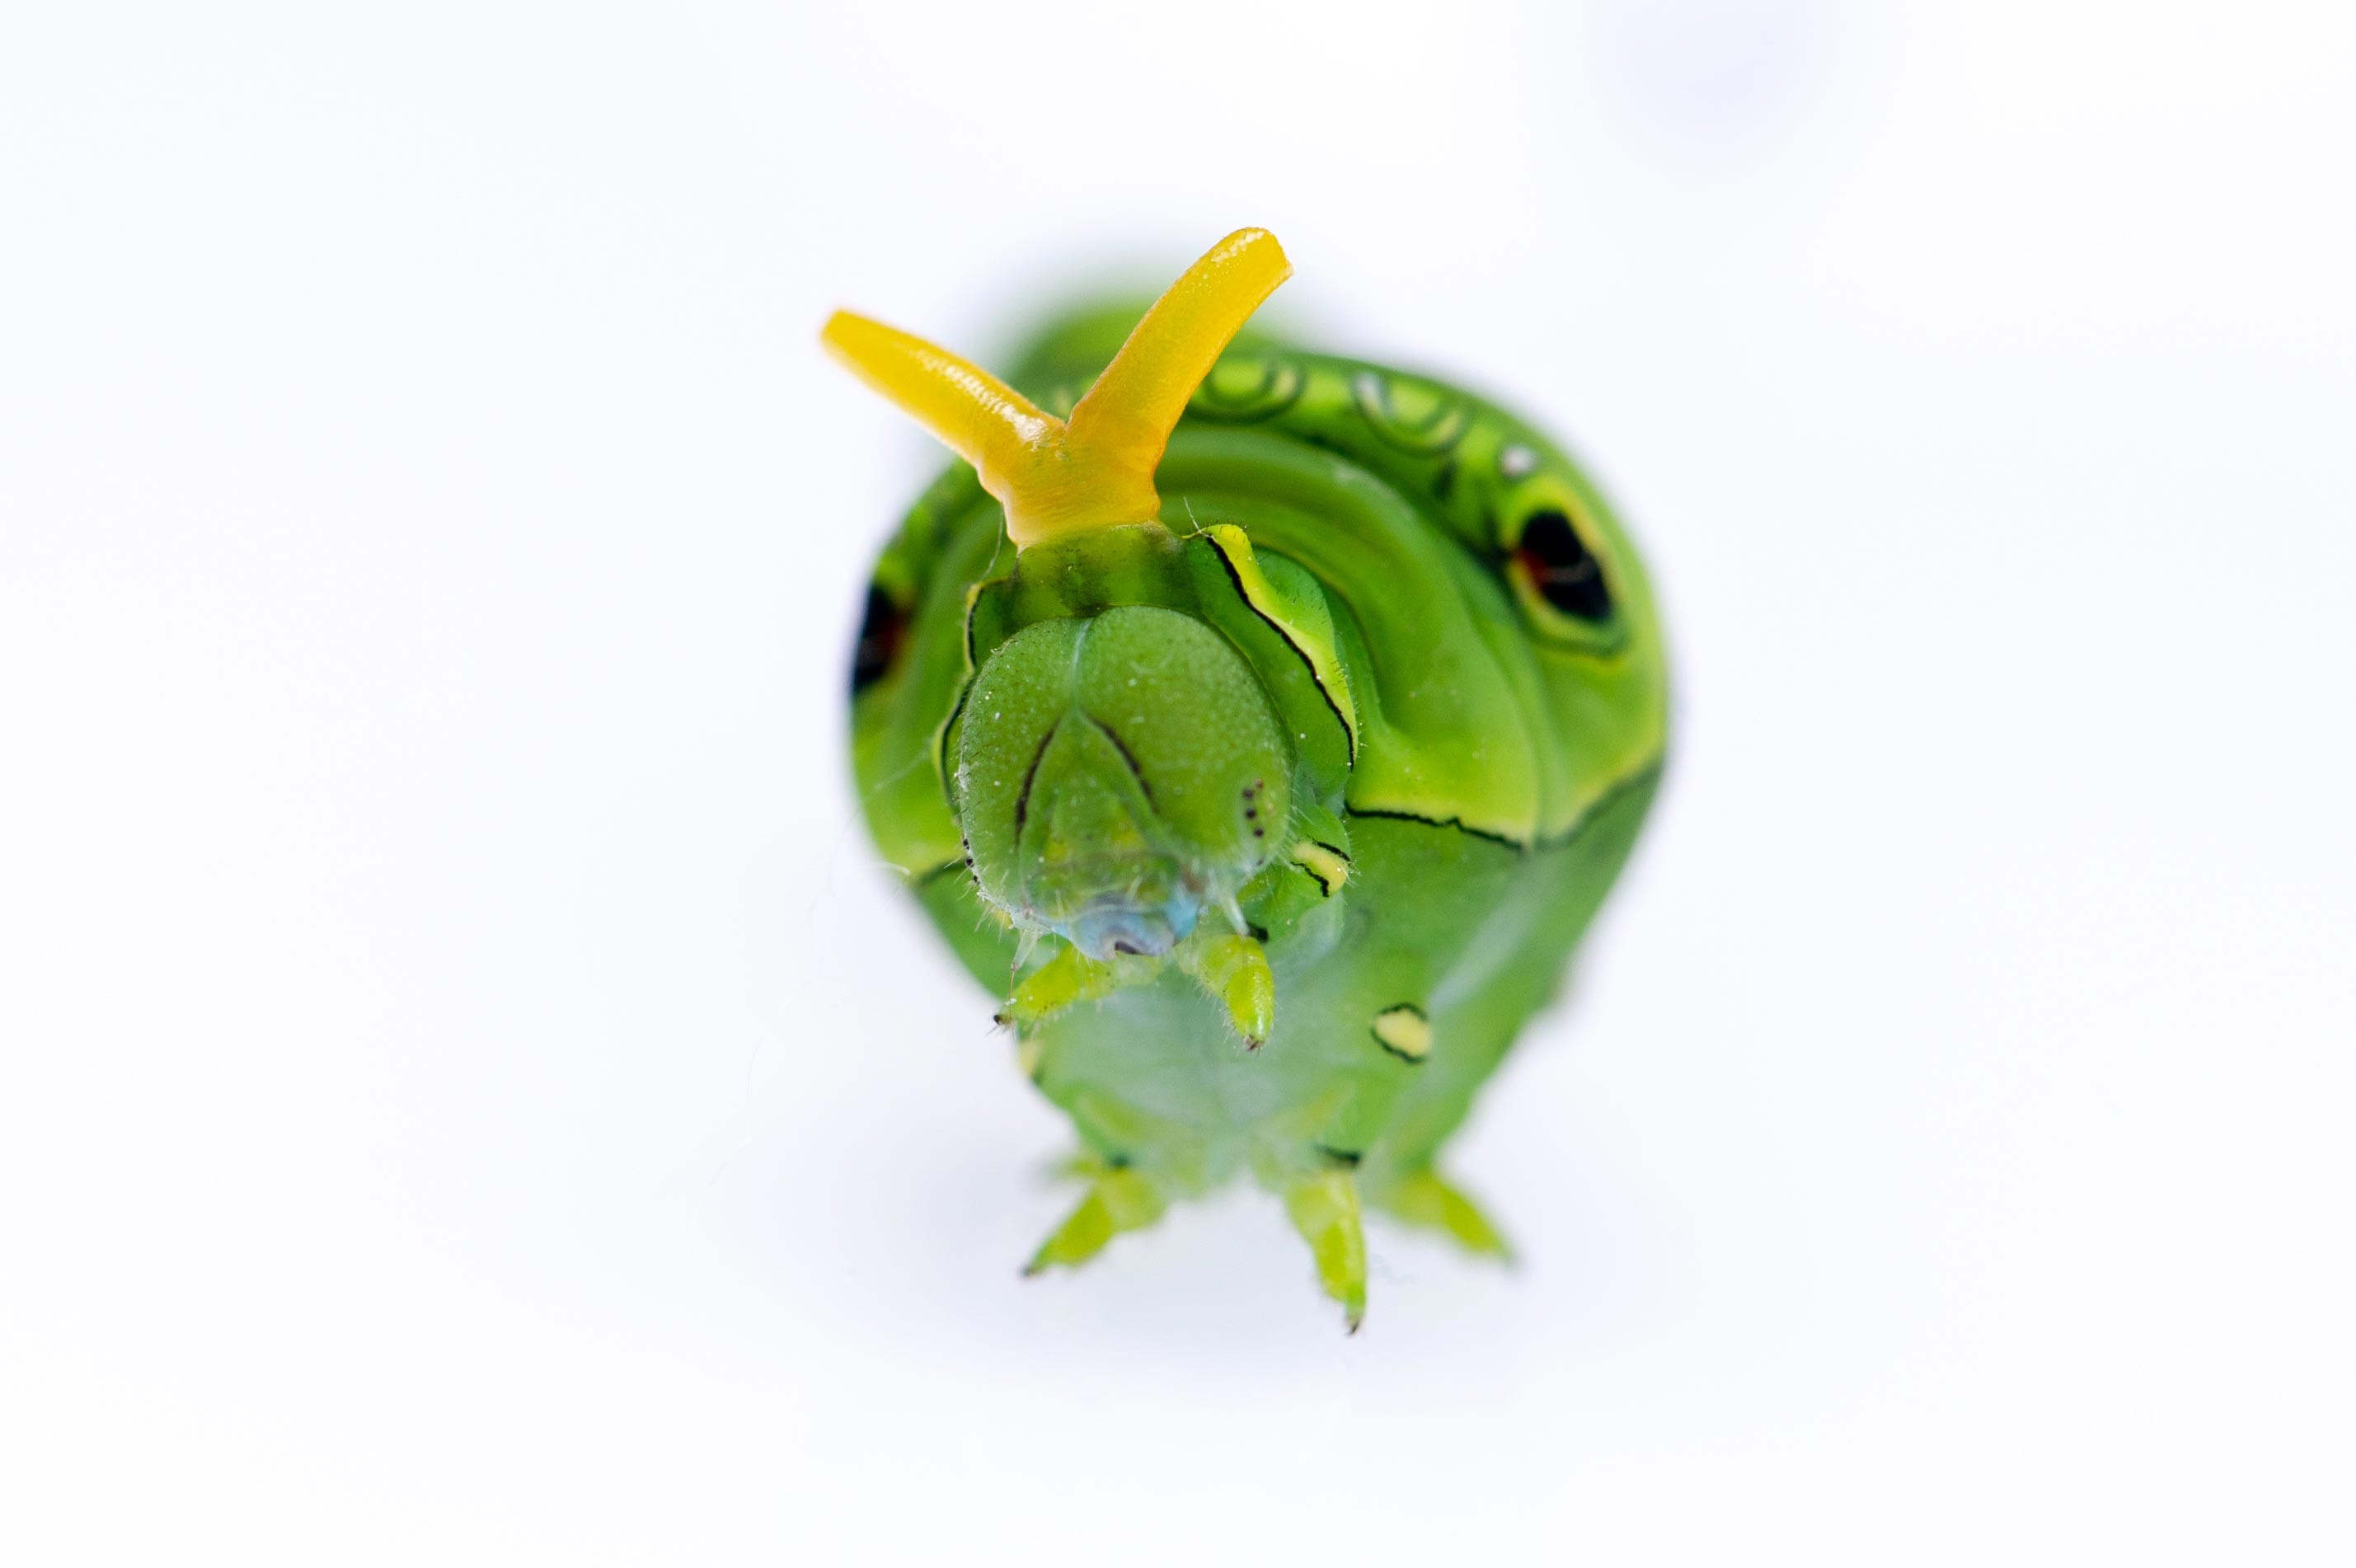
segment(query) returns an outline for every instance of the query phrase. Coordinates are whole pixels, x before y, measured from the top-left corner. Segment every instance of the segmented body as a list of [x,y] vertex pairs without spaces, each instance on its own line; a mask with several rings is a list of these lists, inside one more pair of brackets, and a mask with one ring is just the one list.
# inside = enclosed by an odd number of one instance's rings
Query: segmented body
[[[1430,1164],[1527,1020],[1556,992],[1579,939],[1624,860],[1655,793],[1665,739],[1665,662],[1642,566],[1601,499],[1562,452],[1505,411],[1437,381],[1351,360],[1259,345],[1231,350],[1194,396],[1157,471],[1163,528],[1140,527],[1056,570],[1053,544],[1030,549],[1018,586],[999,508],[960,463],[926,491],[878,563],[854,668],[853,736],[857,779],[875,837],[978,981],[1002,996],[1023,972],[1017,935],[977,899],[951,793],[960,710],[992,652],[1023,626],[1126,606],[1161,607],[1207,621],[1244,652],[1292,736],[1299,757],[1280,854],[1239,901],[1274,970],[1280,1010],[1262,1048],[1246,1055],[1199,986],[1172,970],[1023,1027],[1020,1059],[1106,1167],[1146,1172],[1162,1192],[1198,1192],[1248,1168],[1279,1189],[1321,1165],[1346,1169],[1377,1207]],[[1049,341],[1012,382],[1059,413],[1098,366],[1082,343]]]

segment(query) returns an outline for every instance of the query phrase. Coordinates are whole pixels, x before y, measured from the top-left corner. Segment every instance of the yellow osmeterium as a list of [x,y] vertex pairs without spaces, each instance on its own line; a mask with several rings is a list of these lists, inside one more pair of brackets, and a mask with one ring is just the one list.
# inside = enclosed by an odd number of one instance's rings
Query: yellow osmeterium
[[1019,548],[1075,532],[1155,520],[1160,510],[1152,478],[1167,439],[1194,390],[1248,317],[1291,272],[1280,244],[1267,231],[1247,228],[1226,237],[1189,268],[1146,315],[1066,422],[1058,420],[986,371],[926,341],[848,312],[835,313],[821,338],[844,363],[977,468],[982,486],[1004,506],[1010,537]]

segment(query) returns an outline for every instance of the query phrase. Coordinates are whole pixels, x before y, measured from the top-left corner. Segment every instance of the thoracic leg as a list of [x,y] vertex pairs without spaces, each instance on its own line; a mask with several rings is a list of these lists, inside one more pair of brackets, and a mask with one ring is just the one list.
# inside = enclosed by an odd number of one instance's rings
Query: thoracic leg
[[1429,1167],[1410,1174],[1383,1196],[1379,1206],[1387,1212],[1409,1224],[1443,1232],[1472,1253],[1510,1262],[1513,1255],[1509,1244],[1472,1200]]
[[1066,944],[1018,986],[998,1015],[997,1022],[1027,1029],[1079,1003],[1099,999],[1120,988],[1123,977],[1113,966],[1089,959]]
[[1354,1176],[1347,1171],[1331,1171],[1301,1180],[1286,1188],[1285,1204],[1292,1224],[1312,1248],[1321,1285],[1328,1294],[1344,1306],[1348,1331],[1355,1333],[1365,1314],[1366,1281],[1366,1262],[1358,1195]]
[[1248,1049],[1258,1050],[1273,1027],[1275,991],[1271,969],[1262,946],[1248,934],[1217,934],[1200,929],[1174,953],[1180,963],[1224,1009],[1229,1022]]
[[1076,1267],[1096,1255],[1118,1234],[1143,1229],[1157,1221],[1167,1208],[1167,1198],[1146,1176],[1130,1168],[1096,1168],[1087,1195],[1042,1245],[1023,1270],[1027,1277],[1055,1266]]

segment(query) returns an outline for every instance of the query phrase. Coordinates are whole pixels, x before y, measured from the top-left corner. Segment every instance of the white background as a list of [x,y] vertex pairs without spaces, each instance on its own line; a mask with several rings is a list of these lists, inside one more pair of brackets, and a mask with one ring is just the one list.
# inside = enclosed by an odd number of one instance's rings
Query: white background
[[[2356,673],[2356,39],[2344,7],[1711,3],[923,6],[111,5],[14,6],[0,28],[0,1558],[13,1563],[2346,1563],[2356,1551],[2356,1056],[2350,685]],[[1348,1341],[1271,1201],[1248,1193],[1182,1213],[1079,1274],[1022,1283],[1014,1269],[1068,1199],[1040,1174],[1066,1136],[866,845],[845,776],[841,688],[866,561],[937,457],[815,349],[824,312],[848,303],[988,356],[1075,280],[1159,279],[1242,222],[1274,228],[1299,266],[1283,306],[1325,342],[1484,385],[1569,434],[1647,543],[1681,662],[1674,773],[1647,843],[1584,959],[1577,1000],[1534,1032],[1455,1153],[1528,1259],[1511,1277],[1383,1230],[1367,1329]]]

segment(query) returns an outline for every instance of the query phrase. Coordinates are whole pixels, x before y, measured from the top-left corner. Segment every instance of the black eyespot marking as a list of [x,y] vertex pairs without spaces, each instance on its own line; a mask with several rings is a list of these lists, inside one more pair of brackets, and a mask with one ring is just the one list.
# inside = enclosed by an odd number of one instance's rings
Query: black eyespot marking
[[879,587],[870,585],[853,653],[851,687],[853,696],[883,678],[896,661],[905,644],[912,617]]
[[1610,618],[1613,606],[1601,566],[1565,515],[1551,509],[1533,514],[1526,520],[1515,554],[1539,595],[1554,608],[1581,620],[1600,623]]

